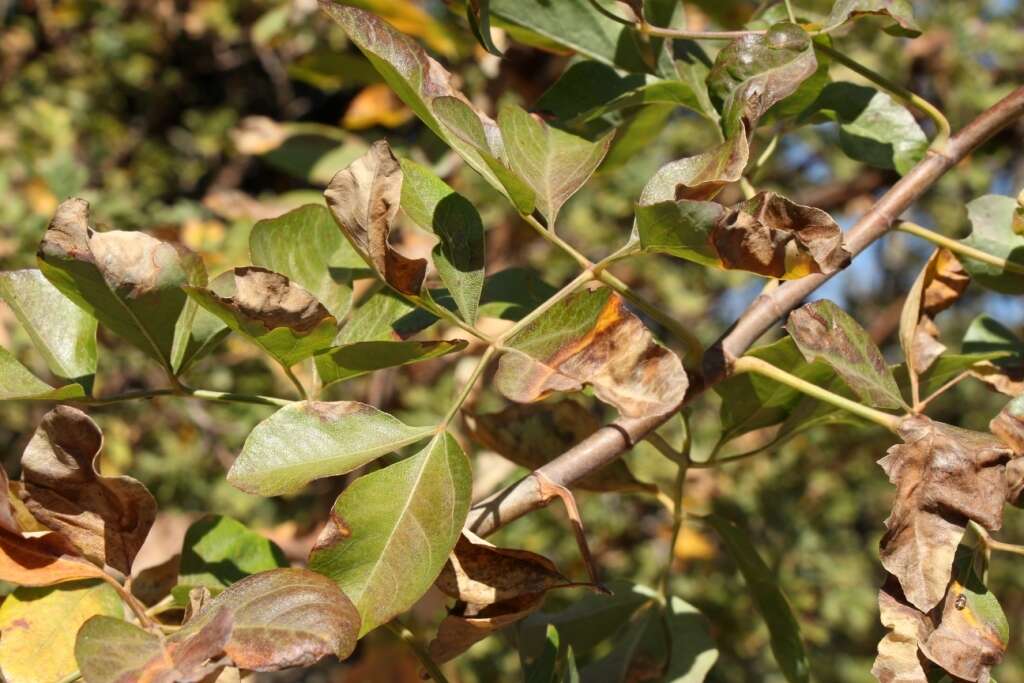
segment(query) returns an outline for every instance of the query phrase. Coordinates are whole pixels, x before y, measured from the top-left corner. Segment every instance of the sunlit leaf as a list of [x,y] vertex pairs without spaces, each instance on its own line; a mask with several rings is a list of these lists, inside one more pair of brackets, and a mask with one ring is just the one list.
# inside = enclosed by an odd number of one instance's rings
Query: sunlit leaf
[[775,575],[760,557],[747,535],[737,526],[723,517],[713,514],[705,518],[719,535],[726,549],[743,576],[752,600],[763,617],[771,635],[771,647],[776,660],[787,680],[793,683],[809,680],[809,664],[802,640],[799,625],[786,598],[777,582]]
[[436,316],[415,306],[389,288],[385,287],[375,292],[355,309],[334,340],[333,347],[340,347],[361,342],[382,341],[401,341],[428,328],[439,320]]
[[830,274],[845,266],[850,260],[841,229],[827,213],[818,209],[797,204],[772,192],[763,192],[730,208],[711,202],[687,200],[662,202],[637,207],[637,229],[643,249],[648,252],[665,253],[721,268],[744,270],[768,277],[792,279],[815,273]]
[[308,401],[294,403],[280,409],[253,429],[227,475],[229,483],[245,491],[265,496],[272,496],[295,492],[314,479],[344,474],[381,456],[422,440],[434,432],[434,427],[412,427],[369,405],[351,401],[331,402]]
[[456,543],[468,513],[471,483],[470,462],[452,436],[440,433],[418,454],[357,479],[337,499],[328,525],[321,534],[310,556],[310,567],[334,580],[354,602],[362,617],[361,634],[365,634],[411,607],[430,587],[442,569]]
[[88,390],[97,366],[96,331],[97,323],[95,319],[68,299],[47,280],[40,271],[27,269],[0,273],[0,297],[8,304],[46,362],[49,369],[55,376],[79,382]]
[[0,400],[64,400],[84,397],[87,393],[82,385],[75,383],[57,387],[53,387],[37,377],[8,351],[0,346]]
[[803,306],[790,314],[786,328],[796,344],[808,361],[822,360],[833,368],[861,400],[877,408],[904,408],[905,404],[892,373],[877,347],[862,327],[851,317],[831,301],[821,300]]
[[75,635],[80,626],[93,616],[123,617],[125,608],[118,594],[109,584],[94,581],[68,584],[53,588],[20,588],[6,598],[0,608],[0,670],[6,683],[59,683],[79,669],[74,655]]
[[404,212],[421,227],[434,233],[440,241],[433,251],[434,264],[442,281],[455,301],[464,320],[471,324],[475,323],[484,282],[485,237],[483,225],[478,212],[466,198],[456,192],[426,167],[404,158],[400,163],[404,178],[401,190],[401,206]]
[[351,281],[354,269],[365,269],[365,264],[340,233],[328,210],[324,206],[306,205],[276,218],[257,222],[250,233],[249,246],[253,264],[286,276],[312,294],[339,321],[348,311],[352,295]]
[[889,95],[876,89],[845,82],[829,83],[801,115],[803,120],[819,113],[839,124],[839,146],[851,158],[879,168],[889,168],[904,174],[923,158],[929,146],[928,139],[910,112]]
[[289,367],[329,346],[336,333],[337,321],[317,299],[302,287],[292,282],[285,276],[263,268],[251,266],[237,268],[217,278],[209,289],[187,287],[188,294],[206,309],[217,316],[233,330],[252,340],[285,367]]
[[639,319],[626,309],[624,301],[607,288],[591,292],[581,291],[561,301],[506,341],[507,351],[501,358],[494,384],[504,395],[517,402],[531,402],[544,397],[554,391],[579,391],[585,385],[592,386],[598,398],[615,406],[623,415],[636,416],[667,412],[677,406],[687,389],[688,379],[677,356],[657,343]]
[[[590,411],[577,402],[567,399],[533,404],[514,404],[497,413],[466,415],[466,422],[472,436],[485,446],[518,465],[532,471],[546,464],[601,428],[601,421]],[[632,491],[655,492],[656,486],[637,480],[622,459],[617,459],[607,465],[578,479],[573,486],[586,490],[597,491]]]
[[[971,235],[960,241],[974,248],[1024,267],[1024,235],[1017,234],[1013,227],[1017,204],[1016,200],[1010,197],[995,195],[987,195],[967,203],[968,217],[972,226]],[[1009,294],[1024,294],[1024,276],[990,264],[980,262],[965,256],[962,263],[971,276],[978,284],[998,292]]]
[[887,531],[881,542],[881,561],[886,570],[897,577],[909,602],[923,612],[931,611],[942,599],[951,575],[955,551],[969,519],[989,530],[997,530],[1001,527],[1006,488],[1003,467],[1013,454],[997,437],[986,433],[970,431],[935,422],[922,416],[903,419],[898,428],[903,443],[890,448],[879,463],[897,489],[897,496],[886,524]]
[[25,449],[21,460],[23,489],[22,497],[31,514],[42,524],[64,536],[88,558],[101,565],[107,564],[126,574],[130,572],[133,560],[144,542],[156,516],[156,502],[145,486],[128,476],[107,477],[100,474],[97,463],[103,440],[99,427],[84,413],[69,406],[58,406],[45,415]]
[[7,530],[0,530],[0,580],[23,586],[42,587],[82,579],[98,578],[103,576],[103,570],[78,555],[76,550],[66,540],[54,533],[36,537],[25,537]]
[[80,199],[69,199],[60,205],[39,247],[38,258],[41,271],[60,292],[100,322],[172,371],[180,370],[185,359],[195,309],[181,289],[183,285],[205,287],[207,278],[205,268],[199,258],[186,250],[139,232],[97,232],[88,226],[88,203]]
[[511,169],[531,187],[535,195],[537,208],[546,219],[549,226],[554,226],[561,207],[590,177],[604,158],[611,140],[611,133],[593,142],[550,126],[540,118],[512,105],[507,105],[500,112],[498,121],[504,143],[504,150]]
[[856,17],[863,15],[883,15],[894,22],[885,29],[888,33],[899,36],[914,37],[918,36],[921,32],[914,19],[912,3],[908,0],[836,0],[826,21],[824,30],[829,31]]
[[188,592],[193,587],[205,587],[214,597],[224,589],[249,575],[289,565],[279,546],[260,534],[250,530],[234,519],[217,515],[207,515],[190,525],[183,540],[179,569],[178,585],[174,592],[179,602],[187,602]]
[[323,386],[357,377],[376,370],[420,362],[463,350],[467,347],[467,342],[463,340],[441,341],[369,341],[331,347],[313,357]]

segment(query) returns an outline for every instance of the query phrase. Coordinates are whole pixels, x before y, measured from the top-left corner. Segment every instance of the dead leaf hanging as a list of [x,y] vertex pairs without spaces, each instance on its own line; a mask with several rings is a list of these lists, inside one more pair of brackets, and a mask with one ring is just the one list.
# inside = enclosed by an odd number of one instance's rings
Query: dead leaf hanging
[[389,245],[389,235],[399,209],[403,177],[401,167],[386,141],[381,140],[373,144],[367,153],[336,174],[325,192],[326,203],[342,231],[366,262],[390,285],[400,292],[412,295],[419,294],[425,275],[427,262],[423,259],[410,259],[398,253]]
[[156,515],[157,506],[154,498],[141,483],[127,476],[106,477],[99,473],[96,463],[103,441],[100,429],[85,413],[67,406],[59,406],[45,415],[22,456],[23,499],[28,509],[42,524],[65,537],[89,559],[100,564],[106,564],[126,574],[130,573],[132,562],[144,542]]
[[881,622],[889,631],[879,643],[877,656],[871,672],[879,681],[906,683],[927,683],[927,676],[919,654],[919,644],[925,640],[933,627],[928,617],[908,603],[895,577],[889,575],[878,596]]
[[740,269],[771,277],[793,279],[812,273],[831,274],[848,265],[851,256],[844,246],[843,233],[837,223],[823,210],[795,203],[773,192],[761,192],[724,213],[710,234],[710,239],[724,267],[730,269]]
[[1000,529],[1006,492],[1004,467],[1012,453],[996,438],[989,434],[961,429],[933,421],[921,415],[902,420],[898,428],[903,444],[893,446],[879,462],[891,482],[897,486],[897,495],[891,514],[885,523],[888,529],[881,542],[882,565],[897,578],[910,603],[925,613],[942,601],[950,578],[955,552],[969,519],[992,531]]
[[940,312],[948,308],[960,298],[970,282],[970,278],[952,252],[945,249],[938,249],[932,255],[908,294],[900,319],[899,338],[906,358],[909,371],[918,375],[926,371],[947,348],[938,341],[938,330],[934,323],[934,317]]

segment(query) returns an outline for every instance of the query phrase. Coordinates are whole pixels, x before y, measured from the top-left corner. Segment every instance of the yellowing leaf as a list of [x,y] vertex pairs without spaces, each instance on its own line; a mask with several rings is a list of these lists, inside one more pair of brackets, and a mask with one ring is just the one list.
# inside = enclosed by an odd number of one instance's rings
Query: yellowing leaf
[[53,588],[20,588],[6,598],[0,608],[0,670],[6,683],[57,683],[79,669],[74,655],[75,636],[80,626],[92,617],[99,615],[122,618],[125,609],[116,591],[107,583],[81,582]]
[[415,114],[406,106],[402,102],[388,85],[381,83],[375,83],[367,86],[360,91],[351,102],[341,122],[344,127],[355,130],[360,130],[380,126],[388,128],[396,128],[410,121]]

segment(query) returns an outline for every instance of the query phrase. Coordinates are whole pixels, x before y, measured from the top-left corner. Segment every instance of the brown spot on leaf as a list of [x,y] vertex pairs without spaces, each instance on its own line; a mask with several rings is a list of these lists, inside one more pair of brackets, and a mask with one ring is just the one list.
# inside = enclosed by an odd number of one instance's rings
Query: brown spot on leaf
[[325,307],[309,292],[283,275],[255,266],[234,268],[234,290],[231,296],[220,296],[211,292],[210,296],[247,319],[262,326],[267,330],[284,327],[298,334],[308,333],[325,320],[332,317]]
[[333,546],[351,537],[352,533],[351,529],[343,519],[332,509],[327,523],[322,530],[311,550],[311,553],[323,550]]

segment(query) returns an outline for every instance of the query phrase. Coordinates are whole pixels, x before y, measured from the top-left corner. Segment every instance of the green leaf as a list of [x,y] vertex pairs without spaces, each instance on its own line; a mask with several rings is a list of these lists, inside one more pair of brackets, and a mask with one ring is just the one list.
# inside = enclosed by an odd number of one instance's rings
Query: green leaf
[[[970,201],[967,205],[968,216],[972,226],[972,232],[962,243],[1024,267],[1024,235],[1017,234],[1013,228],[1014,219],[1017,203],[1014,198],[996,195],[987,195]],[[964,255],[961,259],[967,271],[977,283],[989,289],[1006,294],[1024,294],[1024,276],[993,265],[974,260]]]
[[970,354],[995,353],[999,354],[1024,356],[1024,342],[1013,332],[990,316],[983,314],[975,318],[969,325],[962,342],[962,352]]
[[672,596],[664,609],[671,645],[671,650],[668,660],[668,668],[661,679],[666,683],[699,683],[705,680],[718,658],[718,651],[709,633],[709,625],[707,620],[698,609],[676,596]]
[[906,407],[892,373],[877,347],[862,327],[851,317],[832,302],[827,300],[821,300],[806,305],[791,312],[786,328],[807,361],[822,360],[833,368],[861,400],[874,407],[881,408],[902,409]]
[[15,358],[9,351],[0,346],[0,400],[65,400],[86,397],[85,387],[77,383],[55,388],[38,378]]
[[542,398],[554,391],[580,391],[585,384],[591,386],[599,399],[614,406],[626,417],[664,413],[677,407],[689,384],[678,356],[657,342],[640,320],[627,309],[623,300],[608,288],[595,291],[580,291],[560,301],[506,341],[507,351],[501,357],[493,385],[507,397],[518,402],[531,402]]
[[214,597],[219,594],[227,587],[252,574],[288,566],[288,562],[280,548],[270,540],[248,528],[234,519],[218,515],[206,515],[191,525],[186,532],[182,545],[178,583],[174,590],[175,597],[179,603],[187,603],[189,589],[203,587],[209,590]]
[[530,662],[523,665],[525,683],[552,683],[556,682],[556,676],[560,649],[558,630],[552,625],[548,625],[545,634],[545,640],[542,652]]
[[607,116],[621,110],[658,104],[686,107],[716,123],[719,117],[710,101],[704,81],[710,68],[707,58],[698,48],[677,64],[680,80],[664,79],[649,74],[625,73],[599,61],[583,60],[572,63],[540,98],[533,109],[539,112],[552,115],[575,132],[587,131],[585,124],[605,119],[610,126],[624,122]]
[[81,581],[50,588],[19,588],[6,597],[0,609],[0,629],[4,633],[0,643],[0,672],[7,683],[58,683],[79,669],[74,658],[75,635],[81,625],[95,615],[123,616],[125,609],[116,591],[106,583],[94,581]]
[[467,344],[466,340],[438,341],[379,341],[359,342],[333,347],[317,354],[314,359],[323,387],[339,381],[345,381],[381,369],[402,366],[435,358],[465,349]]
[[96,320],[68,299],[47,280],[39,270],[27,269],[0,273],[0,297],[7,303],[46,361],[48,367],[55,376],[79,382],[88,391],[97,366]]
[[205,268],[199,257],[181,248],[139,232],[97,232],[88,227],[88,203],[80,199],[69,199],[60,205],[39,247],[38,258],[41,272],[63,294],[97,320],[159,362],[170,371],[177,372],[182,366],[196,309],[181,290],[183,285],[205,287],[207,279]]
[[[529,44],[552,43],[603,63],[630,71],[671,74],[672,60],[664,41],[655,39],[646,47],[635,28],[617,22],[595,10],[589,0],[560,0],[554,3],[543,0],[491,0],[491,13],[495,23],[509,30],[513,38]],[[661,10],[651,17],[651,7],[645,8],[648,20],[659,27],[669,25],[674,7],[668,3],[668,12],[663,11],[667,3],[644,3]],[[623,16],[622,9],[610,0],[598,0],[599,4],[612,14]]]
[[[429,128],[458,153],[495,188],[503,186],[474,145],[449,132],[435,117],[431,105],[437,98],[447,96],[466,99],[451,86],[451,74],[425,52],[414,40],[391,27],[388,23],[371,12],[334,3],[330,0],[320,0],[320,8],[344,29],[352,41],[365,55],[398,96]],[[488,127],[496,131],[496,124],[481,113],[476,113],[488,122]]]
[[307,291],[284,276],[263,268],[252,266],[235,269],[218,277],[209,289],[194,287],[185,287],[186,292],[204,308],[217,316],[233,330],[250,339],[287,368],[328,347],[336,334],[337,322],[324,306]]
[[328,210],[324,206],[306,205],[274,218],[257,222],[250,233],[249,244],[253,264],[284,275],[316,297],[335,318],[340,319],[348,312],[351,303],[353,270],[366,270],[366,265],[340,233]]
[[381,456],[422,440],[435,431],[433,427],[412,427],[371,406],[351,401],[329,402],[305,401],[291,404],[280,409],[253,429],[227,475],[228,482],[245,491],[264,496],[275,496],[297,491],[313,480],[347,473]]
[[921,32],[913,17],[913,8],[910,0],[836,0],[822,30],[827,32],[831,31],[852,19],[862,15],[881,15],[891,19],[893,23],[886,27],[885,31],[893,35],[908,37],[917,37]]
[[484,281],[485,238],[483,225],[478,212],[466,198],[456,192],[428,168],[410,160],[402,159],[401,166],[404,177],[401,194],[401,207],[414,222],[437,235],[440,241],[433,253],[435,266],[441,279],[455,301],[463,319],[470,324],[475,324]]
[[506,194],[519,212],[524,215],[531,214],[536,206],[537,196],[527,181],[510,168],[501,132],[497,124],[459,97],[444,96],[434,99],[431,104],[432,110],[442,125],[455,138],[474,150],[490,171],[490,176],[483,174],[486,179],[494,178],[498,180],[493,186]]
[[482,47],[495,56],[502,56],[501,50],[495,45],[491,36],[490,21],[490,0],[467,0],[467,11],[466,16],[472,32]]
[[509,268],[489,276],[485,279],[479,312],[481,316],[498,318],[511,321],[518,321],[536,308],[553,295],[557,289],[541,279],[540,275],[534,270],[526,268]]
[[[806,398],[801,392],[756,373],[745,373],[730,378],[714,387],[722,400],[720,411],[721,434],[716,451],[733,439],[750,432],[783,423],[796,412],[798,405]],[[790,336],[773,343],[754,348],[747,354],[761,359],[795,376],[817,385],[827,387],[839,380],[834,371],[825,362],[807,362]]]
[[453,437],[446,433],[439,433],[416,455],[357,479],[337,498],[330,521],[310,555],[310,568],[332,578],[354,602],[362,617],[361,636],[409,609],[430,587],[444,566],[458,539],[469,509],[471,484],[470,462]]
[[512,171],[528,184],[535,195],[537,208],[546,219],[548,226],[554,226],[560,209],[569,198],[584,185],[600,164],[608,150],[612,135],[608,134],[593,142],[552,127],[539,118],[514,105],[506,105],[500,112],[498,121],[504,143],[504,150]]
[[375,292],[357,307],[346,324],[342,328],[334,340],[334,346],[342,346],[359,342],[380,341],[400,341],[428,328],[439,320],[436,316],[415,306],[389,288],[384,287]]
[[844,153],[851,158],[879,168],[893,169],[904,175],[924,157],[930,143],[911,113],[889,95],[876,89],[845,82],[837,82],[826,85],[817,98],[800,116],[805,120],[819,113],[839,124],[839,144]]
[[771,636],[771,647],[776,660],[789,683],[801,683],[809,681],[809,664],[802,642],[799,625],[785,596],[775,579],[774,574],[763,561],[752,544],[746,533],[730,521],[716,514],[712,514],[705,518],[707,522],[719,535],[726,549],[743,576],[752,599],[765,621]]
[[849,263],[850,255],[845,247],[842,230],[828,214],[816,208],[798,204],[772,192],[761,192],[730,208],[716,203],[692,200],[668,201],[638,206],[636,228],[643,250],[650,253],[665,253],[725,269],[736,269],[781,279],[795,279],[814,273],[832,273]]
[[772,106],[795,92],[801,83],[814,74],[818,66],[811,38],[800,26],[785,21],[770,27],[766,34],[748,36],[731,42],[719,52],[706,81],[711,94],[721,102],[723,127],[727,138],[744,135],[744,126],[752,130],[759,118]]

